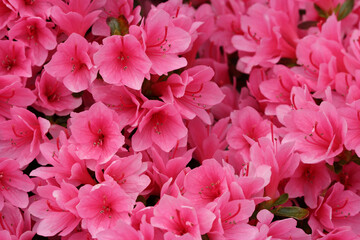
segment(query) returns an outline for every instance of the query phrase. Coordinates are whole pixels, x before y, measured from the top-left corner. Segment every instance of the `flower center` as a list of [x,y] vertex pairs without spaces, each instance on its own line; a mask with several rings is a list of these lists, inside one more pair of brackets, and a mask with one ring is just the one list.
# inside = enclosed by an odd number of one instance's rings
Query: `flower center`
[[8,71],[10,71],[16,63],[16,59],[12,58],[10,58],[7,54],[5,58],[2,62],[2,64],[3,68],[4,68]]

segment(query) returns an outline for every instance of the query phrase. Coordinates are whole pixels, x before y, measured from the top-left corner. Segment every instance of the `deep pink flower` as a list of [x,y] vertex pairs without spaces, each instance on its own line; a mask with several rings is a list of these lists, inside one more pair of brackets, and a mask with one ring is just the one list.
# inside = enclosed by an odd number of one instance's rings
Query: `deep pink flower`
[[118,220],[114,229],[108,229],[100,232],[96,235],[98,240],[144,240],[144,236],[140,233],[142,232],[137,231],[130,225],[126,223],[121,220]]
[[129,88],[125,86],[117,86],[98,81],[95,80],[91,87],[91,92],[93,97],[96,102],[100,101],[110,108],[114,110],[119,116],[121,118],[125,125],[136,126],[138,125],[139,118],[143,110],[140,109],[141,104],[147,99],[140,93]]
[[38,219],[33,229],[41,236],[55,236],[57,233],[61,236],[65,236],[72,232],[76,227],[80,223],[81,219],[77,213],[75,206],[79,203],[78,190],[75,186],[67,183],[62,183],[60,187],[52,186],[53,185],[39,186],[37,189],[40,199],[32,203],[29,207],[29,212]]
[[15,39],[24,43],[30,49],[31,55],[30,53],[31,60],[33,65],[40,66],[44,63],[47,58],[48,54],[48,50],[52,50],[56,47],[57,43],[55,34],[49,29],[49,25],[46,21],[41,18],[37,17],[30,17],[26,18],[23,18],[19,21],[13,26],[11,28],[8,34],[11,39]]
[[207,159],[214,158],[221,151],[225,150],[228,144],[226,140],[226,135],[229,129],[229,117],[218,120],[214,125],[206,125],[200,118],[196,118],[190,121],[188,125],[188,144],[192,147],[196,148],[194,152],[194,157],[197,161],[201,162]]
[[82,159],[93,159],[98,160],[99,163],[105,163],[111,159],[124,143],[124,138],[121,133],[122,126],[120,126],[121,122],[116,113],[100,102],[98,102],[91,106],[89,110],[78,113],[72,112],[70,120],[70,129],[72,133],[70,141],[72,143],[76,146],[76,154]]
[[111,180],[103,182],[94,186],[88,185],[83,186],[80,190],[79,196],[80,202],[76,207],[79,214],[83,219],[82,222],[83,227],[87,229],[91,234],[93,238],[96,238],[97,233],[107,229],[111,229],[115,227],[118,220],[122,220],[129,224],[130,219],[129,216],[135,202],[132,198],[126,194],[116,182]]
[[290,112],[284,119],[285,126],[288,128],[289,133],[286,134],[284,138],[284,142],[291,141],[295,141],[295,149],[301,153],[301,159],[303,163],[309,163],[314,164],[323,161],[332,162],[334,157],[342,152],[347,130],[347,125],[345,119],[339,116],[338,112],[332,104],[328,102],[322,102],[318,111],[307,109],[298,109]]
[[144,77],[148,75],[151,66],[151,62],[147,56],[138,40],[132,35],[128,35],[122,36],[116,35],[103,39],[103,45],[94,56],[94,60],[99,69],[101,75],[105,82],[121,86],[124,85],[134,89],[139,90],[144,80]]
[[224,96],[217,84],[211,81],[210,81],[215,73],[210,67],[203,66],[196,66],[188,69],[182,72],[181,75],[173,74],[167,79],[164,85],[160,82],[158,86],[163,88],[162,90],[163,94],[162,99],[166,102],[173,102],[175,106],[184,118],[193,119],[196,115],[207,124],[211,123],[210,117],[207,111],[209,109],[223,100]]
[[317,208],[317,199],[320,193],[330,185],[331,180],[329,172],[324,162],[321,162],[317,164],[305,164],[301,163],[289,180],[285,187],[284,191],[289,194],[289,198],[294,198],[304,196],[305,203],[311,208]]
[[256,143],[251,147],[250,152],[250,158],[251,162],[255,168],[259,167],[263,165],[267,165],[271,167],[271,177],[270,182],[265,188],[266,195],[272,198],[276,198],[279,185],[281,180],[292,177],[299,164],[300,160],[299,154],[294,152],[294,142],[283,143],[279,144],[277,141],[273,143],[270,139],[264,138],[260,138],[258,143]]
[[224,170],[222,166],[214,159],[210,159],[204,161],[200,167],[193,169],[185,176],[184,183],[184,189],[185,191],[184,196],[192,201],[195,206],[200,206],[205,207],[206,205],[215,201],[215,202],[228,191],[228,185],[226,179],[226,175]]
[[270,123],[268,120],[264,120],[261,116],[256,110],[251,107],[245,107],[244,109],[232,111],[231,115],[232,125],[229,130],[226,138],[231,148],[241,151],[244,156],[247,157],[249,156],[250,146],[257,142],[260,137],[264,137],[271,133]]
[[[31,219],[28,210],[25,210],[23,214],[19,208],[7,203],[6,202],[1,211],[0,216],[0,229],[8,232],[11,236],[9,239],[29,240],[33,239],[36,232],[32,231],[31,226]],[[7,239],[2,236],[0,238],[3,240]]]
[[7,118],[11,118],[10,111],[12,106],[22,107],[26,107],[34,103],[36,96],[32,93],[30,89],[24,87],[20,78],[14,75],[9,75],[5,76],[0,76],[0,115]]
[[173,25],[170,15],[162,9],[154,9],[150,11],[146,21],[144,29],[146,33],[146,53],[152,63],[151,72],[160,75],[166,74],[169,72],[186,66],[187,62],[185,58],[178,57],[178,54],[186,50],[190,44],[191,38],[187,32],[180,28]]
[[188,237],[186,239],[193,239],[200,240],[202,235],[207,233],[210,229],[215,218],[215,215],[210,211],[208,209],[202,208],[195,209],[192,205],[191,201],[182,197],[175,198],[168,195],[163,195],[158,204],[154,209],[154,217],[151,218],[151,224],[155,227],[162,229],[166,232],[164,236],[166,240],[174,239],[180,237]]
[[187,129],[184,124],[180,115],[173,105],[163,103],[159,101],[149,100],[143,104],[142,108],[143,108],[149,111],[146,114],[142,119],[136,132],[132,138],[132,146],[135,151],[141,151],[146,149],[150,147],[154,144],[159,146],[163,151],[169,152],[175,146],[177,141],[183,138],[187,135]]
[[75,33],[71,35],[65,42],[58,45],[56,53],[52,57],[51,61],[44,67],[46,72],[55,77],[59,78],[70,91],[75,92],[79,92],[85,90],[89,87],[90,83],[95,80],[97,74],[97,70],[94,66],[92,59],[93,54],[96,50],[95,44],[91,45],[85,38]]
[[0,3],[0,29],[4,29],[4,28],[8,23],[10,21],[16,18],[17,17],[17,13],[15,9],[5,1],[3,0],[1,0]]
[[[64,132],[61,132],[58,137],[48,142],[44,143],[40,145],[40,150],[45,162],[41,164],[48,166],[39,167],[30,172],[30,176],[36,176],[42,179],[47,180],[53,179],[57,181],[58,185],[64,182],[67,182],[75,186],[82,184],[95,184],[95,180],[91,177],[85,164],[84,160],[79,159],[75,152],[76,149],[74,145],[69,144],[66,137]],[[38,157],[37,161],[40,162],[39,159]]]
[[0,209],[2,209],[4,205],[4,199],[9,202],[16,207],[25,208],[28,206],[29,200],[27,193],[28,192],[34,189],[34,184],[29,177],[21,172],[19,168],[19,164],[15,160],[7,158],[0,158]]
[[309,222],[310,227],[314,230],[317,229],[324,229],[329,232],[335,228],[342,226],[351,226],[353,231],[355,231],[358,235],[359,231],[357,227],[359,222],[360,202],[360,197],[352,191],[348,190],[344,190],[344,186],[340,183],[337,182],[327,191],[325,196],[319,196],[318,202],[318,206],[315,211],[311,214]]
[[72,0],[65,2],[58,0],[50,0],[55,4],[51,9],[51,18],[54,23],[58,26],[69,36],[73,33],[76,33],[82,36],[84,36],[86,32],[91,26],[99,17],[99,15],[102,11],[99,9],[105,4],[106,0],[85,0],[81,1],[81,5],[77,0]]
[[51,5],[50,4],[50,0],[7,0],[14,8],[20,15],[20,17],[26,17],[28,16],[33,17],[35,16],[40,17],[44,19],[48,18],[50,13],[50,9]]
[[110,165],[105,169],[104,173],[104,177],[105,181],[108,180],[113,180],[118,183],[125,193],[135,200],[138,196],[151,182],[149,177],[144,174],[147,169],[147,164],[142,162],[142,155],[140,153],[122,158],[120,158],[115,155]]
[[80,106],[82,102],[82,98],[76,98],[72,96],[72,92],[66,88],[64,84],[44,71],[36,80],[35,84],[36,88],[34,92],[35,92],[38,98],[33,107],[47,115],[51,115],[56,114],[60,116],[67,115],[71,112],[76,108]]
[[17,160],[21,168],[27,166],[30,162],[34,160],[39,153],[40,142],[41,143],[48,138],[45,135],[50,127],[49,121],[40,117],[38,118],[31,112],[22,108],[14,107],[10,110],[11,116],[11,120],[7,121],[0,122],[0,152],[2,152],[2,157],[6,157],[13,158]]
[[17,42],[9,40],[0,40],[0,75],[16,75],[20,77],[31,77],[32,72],[31,69],[31,60],[26,58],[25,51],[25,45],[21,42]]
[[291,218],[280,220],[274,221],[272,222],[274,215],[266,209],[260,211],[257,215],[258,222],[257,225],[259,232],[255,239],[282,239],[305,240],[310,240],[311,236],[307,234],[300,228],[296,228],[297,223],[295,219]]

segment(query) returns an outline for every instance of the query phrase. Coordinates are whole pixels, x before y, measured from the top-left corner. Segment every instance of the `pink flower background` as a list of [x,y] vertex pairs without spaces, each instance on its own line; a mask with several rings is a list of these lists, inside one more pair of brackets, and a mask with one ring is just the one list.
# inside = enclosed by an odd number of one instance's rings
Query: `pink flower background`
[[348,0],[152,0],[0,0],[0,240],[60,239],[65,240],[186,240],[347,239],[360,239],[360,1]]

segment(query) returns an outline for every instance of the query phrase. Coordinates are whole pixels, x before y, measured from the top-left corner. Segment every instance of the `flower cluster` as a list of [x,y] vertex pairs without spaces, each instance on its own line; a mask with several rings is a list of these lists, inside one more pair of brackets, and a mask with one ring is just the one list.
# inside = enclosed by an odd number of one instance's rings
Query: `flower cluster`
[[98,0],[0,0],[0,240],[44,238],[68,240],[109,240],[128,239],[135,240],[212,239],[216,240],[315,239],[360,239],[360,105],[360,2],[352,0],[173,0],[166,1]]

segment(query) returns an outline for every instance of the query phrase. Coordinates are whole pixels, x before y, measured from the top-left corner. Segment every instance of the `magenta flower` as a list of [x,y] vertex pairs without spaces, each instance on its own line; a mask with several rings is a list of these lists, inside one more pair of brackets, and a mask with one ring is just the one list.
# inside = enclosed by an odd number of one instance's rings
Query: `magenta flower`
[[178,54],[183,52],[188,48],[191,41],[191,36],[184,30],[173,25],[170,15],[162,9],[152,9],[147,17],[144,29],[146,33],[146,53],[152,62],[151,73],[155,73],[159,75],[167,74],[169,72],[186,66],[187,62],[185,58],[178,57]]
[[122,158],[120,158],[115,155],[110,165],[105,169],[104,174],[104,180],[113,180],[117,182],[127,195],[128,194],[134,201],[138,196],[151,182],[149,177],[144,174],[147,169],[147,164],[142,162],[142,156],[140,153],[138,154]]
[[35,16],[40,17],[44,19],[48,18],[48,17],[50,13],[50,9],[51,5],[50,4],[50,0],[7,0],[14,8],[19,13],[21,17],[26,17],[28,16],[33,17]]
[[340,183],[337,182],[327,191],[325,196],[319,196],[318,202],[318,206],[315,210],[310,217],[309,224],[313,231],[317,229],[324,229],[327,231],[333,230],[335,228],[342,226],[351,226],[353,231],[355,231],[359,235],[359,231],[357,227],[359,222],[360,202],[360,197],[355,193],[349,190],[344,190],[344,186]]
[[82,99],[73,97],[71,91],[67,89],[63,83],[57,80],[46,72],[45,71],[40,75],[42,76],[37,78],[35,84],[36,88],[34,92],[35,92],[38,98],[33,107],[47,115],[51,115],[56,114],[60,116],[67,115],[82,104]]
[[56,25],[58,25],[69,37],[72,33],[76,33],[82,36],[84,36],[86,32],[97,19],[98,19],[101,12],[100,8],[105,4],[106,0],[82,0],[81,4],[76,0],[72,0],[65,2],[58,0],[50,0],[55,4],[51,9],[51,18]]
[[116,86],[108,84],[98,81],[94,81],[91,87],[91,92],[93,97],[95,101],[100,101],[110,108],[114,110],[119,116],[126,125],[134,126],[138,125],[139,118],[144,110],[140,110],[140,105],[144,102],[146,98],[142,94],[137,91],[132,90],[125,86]]
[[0,211],[4,206],[4,199],[9,202],[16,207],[25,208],[29,205],[29,198],[27,192],[28,192],[34,189],[35,185],[27,175],[23,174],[19,168],[19,164],[15,160],[7,158],[0,158]]
[[193,169],[185,176],[184,183],[184,189],[185,191],[184,196],[192,201],[195,206],[205,206],[210,203],[218,201],[220,197],[226,193],[229,190],[224,169],[215,159],[210,159],[204,161],[200,167]]
[[321,162],[317,164],[303,164],[301,163],[289,180],[285,187],[285,192],[288,193],[290,198],[294,198],[304,196],[305,203],[311,208],[317,208],[317,199],[322,190],[326,189],[329,185],[331,181],[330,175],[328,170],[324,162]]
[[15,9],[10,5],[3,1],[0,1],[0,29],[2,29],[7,25],[9,21],[13,20],[17,17],[17,13]]
[[136,132],[132,138],[132,146],[135,151],[141,151],[146,149],[150,147],[154,144],[158,145],[163,151],[169,152],[176,145],[177,141],[183,138],[187,135],[187,128],[185,127],[179,112],[175,109],[173,105],[160,102],[159,101],[149,100],[143,104],[142,108],[148,109],[148,111],[141,121],[138,128]]
[[175,239],[179,237],[184,237],[184,239],[193,239],[200,240],[202,235],[207,233],[210,229],[214,220],[215,220],[215,215],[210,211],[208,209],[202,208],[195,209],[189,200],[181,197],[175,198],[168,195],[163,195],[158,204],[154,209],[154,217],[151,218],[151,224],[155,227],[162,229],[166,232],[164,236],[165,240]]
[[22,42],[18,42],[7,40],[0,40],[0,75],[16,75],[20,77],[31,77],[32,72],[31,69],[31,61],[26,57],[25,52],[25,46]]
[[24,87],[20,78],[14,75],[9,75],[5,76],[0,76],[0,115],[9,119],[11,118],[10,110],[12,106],[22,107],[26,107],[34,103],[36,96],[32,93],[30,89]]
[[223,100],[224,96],[217,84],[211,81],[210,82],[215,72],[209,67],[201,65],[186,70],[180,75],[172,74],[165,83],[166,89],[164,86],[163,92],[164,94],[162,98],[165,102],[174,102],[174,105],[184,118],[193,119],[196,115],[207,124],[211,123],[210,117],[207,111],[209,109]]
[[58,187],[50,185],[40,186],[36,189],[40,199],[32,203],[29,208],[29,212],[36,217],[37,222],[34,228],[37,233],[42,236],[55,236],[57,233],[61,236],[65,236],[72,232],[80,222],[81,220],[75,208],[75,206],[79,203],[78,190],[75,186],[67,183],[63,183]]
[[334,157],[342,152],[347,130],[347,127],[345,119],[339,116],[337,111],[333,105],[328,102],[322,102],[318,111],[307,109],[299,109],[291,112],[286,116],[284,118],[285,126],[288,127],[289,133],[284,137],[284,141],[295,141],[295,149],[301,153],[301,159],[303,163],[310,163],[312,164],[324,161],[332,162]]
[[248,157],[250,152],[250,148],[253,144],[257,142],[260,137],[264,137],[270,134],[270,122],[263,119],[257,111],[251,107],[245,107],[242,109],[233,111],[231,114],[232,125],[229,130],[226,138],[231,148],[241,151],[244,156]]
[[121,134],[121,129],[120,122],[116,113],[100,102],[98,102],[91,106],[89,110],[78,113],[71,113],[70,128],[72,135],[70,141],[72,143],[76,146],[76,154],[82,159],[93,159],[98,160],[99,163],[104,163],[110,160],[124,143],[124,138]]
[[115,35],[104,39],[103,44],[100,48],[97,53],[94,54],[94,60],[99,69],[101,75],[105,82],[119,86],[124,85],[133,89],[139,90],[141,87],[144,80],[144,77],[148,75],[151,66],[151,62],[147,56],[138,40],[132,35],[127,35],[123,36]]
[[112,181],[106,181],[102,183],[94,186],[86,185],[80,189],[79,197],[80,201],[76,208],[79,214],[83,219],[83,226],[85,226],[91,234],[93,238],[96,238],[96,234],[104,230],[114,228],[118,220],[122,220],[129,224],[129,214],[134,206],[135,201],[126,194],[116,182]]
[[39,153],[40,143],[41,143],[48,138],[45,135],[50,127],[49,121],[40,117],[38,118],[31,112],[22,108],[14,107],[10,110],[11,116],[11,120],[0,122],[0,152],[2,152],[2,157],[6,157],[13,158],[17,160],[21,168],[26,167],[30,162],[34,160]]
[[90,44],[86,39],[75,33],[74,33],[63,43],[59,44],[56,52],[49,63],[45,65],[45,71],[51,75],[55,77],[59,78],[70,91],[75,92],[79,92],[87,89],[90,83],[96,79],[97,70],[94,66],[92,60],[92,56],[95,51],[96,47]]
[[36,17],[31,17],[27,18],[23,18],[12,27],[9,32],[9,36],[11,39],[15,39],[24,43],[28,47],[30,48],[31,55],[31,60],[33,65],[39,66],[43,65],[48,55],[48,50],[52,50],[56,47],[57,43],[55,34],[49,29],[49,24],[44,20],[40,18]]

